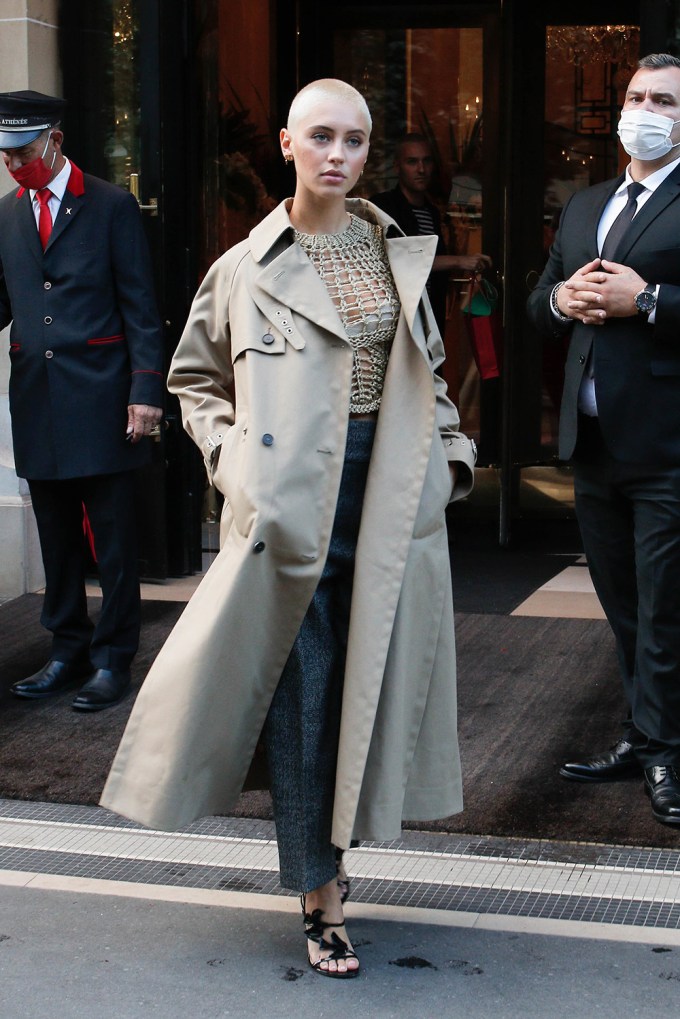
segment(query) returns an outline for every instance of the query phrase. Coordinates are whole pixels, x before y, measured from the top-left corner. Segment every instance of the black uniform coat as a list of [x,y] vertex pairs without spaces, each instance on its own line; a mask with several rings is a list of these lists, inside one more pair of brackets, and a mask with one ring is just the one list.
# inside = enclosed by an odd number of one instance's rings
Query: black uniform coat
[[12,322],[10,337],[11,370],[9,392],[16,472],[31,480],[54,480],[119,472],[140,466],[150,455],[147,441],[133,445],[125,441],[128,403],[163,406],[163,339],[154,295],[148,251],[136,199],[120,188],[83,173],[71,163],[71,175],[46,250],[42,251],[29,192],[21,188],[0,200],[0,328]]
[[680,167],[670,173],[636,215],[617,250],[615,260],[635,270],[643,279],[660,285],[654,324],[650,324],[646,315],[610,318],[601,326],[586,325],[576,319],[569,324],[559,322],[550,310],[550,295],[556,283],[570,278],[575,271],[598,256],[597,227],[606,203],[622,181],[622,177],[576,192],[565,206],[550,257],[538,283],[528,299],[528,315],[543,335],[559,337],[571,330],[560,419],[559,454],[562,459],[570,459],[576,442],[578,392],[592,346],[598,416],[606,445],[616,460],[631,463],[680,464]]

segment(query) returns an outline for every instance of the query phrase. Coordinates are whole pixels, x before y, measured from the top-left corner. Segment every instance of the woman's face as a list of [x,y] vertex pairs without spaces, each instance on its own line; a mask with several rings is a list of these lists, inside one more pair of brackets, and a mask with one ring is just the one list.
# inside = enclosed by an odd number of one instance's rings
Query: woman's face
[[281,145],[284,156],[292,155],[295,163],[298,189],[302,188],[318,198],[345,196],[355,185],[363,169],[368,154],[370,129],[366,119],[359,108],[344,99],[320,98],[308,106],[289,132],[287,128],[281,131]]

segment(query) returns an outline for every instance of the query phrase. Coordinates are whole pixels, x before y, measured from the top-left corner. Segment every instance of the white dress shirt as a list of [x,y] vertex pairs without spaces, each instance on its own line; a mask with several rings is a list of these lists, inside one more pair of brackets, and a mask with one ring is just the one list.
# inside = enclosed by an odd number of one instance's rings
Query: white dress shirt
[[[54,224],[70,177],[71,165],[68,159],[65,159],[64,165],[55,178],[45,186],[51,191],[51,196],[48,202],[48,207]],[[30,192],[36,224],[37,229],[39,222],[40,203],[37,197],[37,191],[31,189]]]
[[[625,178],[609,200],[599,221],[597,233],[598,250],[601,252],[607,234],[613,223],[625,206],[628,197],[627,188],[633,182],[629,165],[626,169]],[[637,196],[635,216],[670,173],[680,164],[680,156],[678,158],[646,177],[641,183],[645,189]],[[578,408],[581,412],[590,416],[597,416],[597,408],[594,377],[592,373],[592,353],[589,362],[590,370],[584,374],[578,397]],[[647,317],[650,324],[654,324],[655,310]],[[659,285],[655,290],[658,297]]]

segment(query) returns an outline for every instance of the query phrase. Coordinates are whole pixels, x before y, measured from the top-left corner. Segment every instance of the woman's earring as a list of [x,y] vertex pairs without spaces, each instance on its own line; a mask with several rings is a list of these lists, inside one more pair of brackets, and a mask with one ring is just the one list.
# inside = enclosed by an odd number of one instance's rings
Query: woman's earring
[[284,162],[288,164],[289,163],[293,162],[293,156],[290,154],[286,154],[288,155],[284,155]]

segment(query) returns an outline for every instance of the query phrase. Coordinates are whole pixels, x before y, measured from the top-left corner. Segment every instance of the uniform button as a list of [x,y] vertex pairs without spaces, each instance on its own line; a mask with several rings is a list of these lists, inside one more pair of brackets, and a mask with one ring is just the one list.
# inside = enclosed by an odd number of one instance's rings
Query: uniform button
[[45,352],[45,356],[48,360],[49,359],[53,358],[53,352],[52,350],[48,350]]
[[265,549],[265,542],[261,541],[257,541],[253,546],[253,552],[256,554],[263,552]]
[[47,325],[51,324],[53,320],[51,316],[45,316],[44,321],[45,324]]
[[44,284],[44,289],[47,290],[51,289],[52,285],[51,282],[47,281],[45,281]]
[[274,438],[270,433],[265,433],[262,437],[262,443],[267,446],[272,446],[274,442]]
[[584,364],[586,360],[585,356],[584,355],[580,355],[579,358],[579,362],[580,364]]
[[263,343],[269,345],[274,342],[274,336],[268,332],[263,335],[262,340]]

